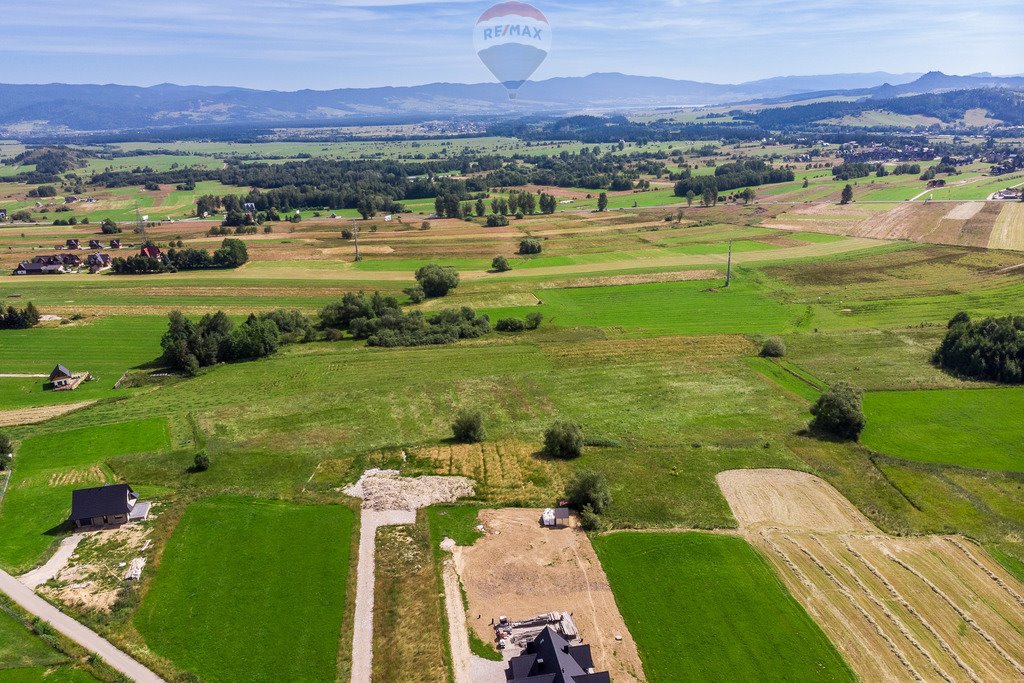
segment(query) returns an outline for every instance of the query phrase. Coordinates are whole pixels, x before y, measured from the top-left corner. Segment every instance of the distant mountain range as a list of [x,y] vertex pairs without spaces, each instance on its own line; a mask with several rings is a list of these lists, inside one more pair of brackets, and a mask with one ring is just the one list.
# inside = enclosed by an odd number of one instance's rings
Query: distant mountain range
[[437,83],[419,86],[284,92],[229,87],[161,85],[146,87],[111,85],[0,85],[0,132],[8,134],[55,131],[112,131],[203,124],[269,125],[343,123],[354,121],[470,116],[519,116],[532,113],[555,113],[726,104],[756,101],[802,100],[839,95],[884,98],[946,90],[997,87],[1024,88],[1024,78],[981,75],[951,76],[936,71],[924,75],[876,73],[778,77],[733,85],[605,73],[581,77],[555,78],[526,84],[513,105],[500,85]]

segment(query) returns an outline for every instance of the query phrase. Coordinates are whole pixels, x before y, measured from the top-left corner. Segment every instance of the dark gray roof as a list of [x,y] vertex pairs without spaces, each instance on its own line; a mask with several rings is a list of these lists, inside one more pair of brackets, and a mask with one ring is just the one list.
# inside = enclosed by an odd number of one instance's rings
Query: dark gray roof
[[506,673],[506,680],[512,683],[610,683],[610,675],[606,672],[589,674],[586,670],[594,666],[589,645],[571,645],[559,634],[548,626],[528,644],[525,653],[511,659]]
[[562,520],[569,519],[570,515],[569,509],[564,507],[554,508],[554,513],[555,519]]
[[73,373],[69,369],[62,365],[58,364],[50,374],[49,378],[51,381],[57,378],[62,377],[72,377]]
[[89,519],[97,517],[127,514],[132,510],[128,503],[129,497],[136,498],[134,491],[126,484],[117,484],[93,488],[76,490],[72,492],[72,505],[71,520]]

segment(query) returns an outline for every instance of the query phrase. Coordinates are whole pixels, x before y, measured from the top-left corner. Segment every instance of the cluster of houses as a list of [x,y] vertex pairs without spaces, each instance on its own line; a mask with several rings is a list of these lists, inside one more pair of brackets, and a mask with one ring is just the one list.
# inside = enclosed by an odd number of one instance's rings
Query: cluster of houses
[[[79,239],[68,239],[64,245],[56,245],[54,249],[61,253],[36,256],[30,261],[21,262],[13,271],[12,275],[36,275],[57,274],[77,272],[83,267],[87,267],[90,273],[95,273],[111,268],[112,260],[108,254],[102,253],[89,253],[84,260],[74,253],[67,253],[83,249]],[[105,248],[99,239],[89,240],[88,249],[93,250],[99,250]],[[109,249],[121,249],[121,243],[117,238],[109,241]]]
[[1015,189],[1011,188],[1007,188],[998,192],[993,195],[993,199],[997,200],[1020,201],[1024,192],[1024,188]]

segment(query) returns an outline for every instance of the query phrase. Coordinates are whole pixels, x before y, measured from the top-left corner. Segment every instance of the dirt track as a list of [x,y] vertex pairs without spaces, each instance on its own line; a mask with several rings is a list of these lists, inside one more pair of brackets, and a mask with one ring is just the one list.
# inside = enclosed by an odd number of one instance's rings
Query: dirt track
[[636,646],[619,612],[606,577],[587,536],[575,528],[553,530],[540,528],[540,510],[524,509],[482,510],[479,517],[487,533],[470,548],[456,547],[454,557],[469,603],[470,625],[486,643],[494,640],[491,620],[503,615],[515,620],[553,611],[571,611],[583,638],[591,647],[597,670],[608,670],[616,683],[645,680]]
[[39,423],[68,413],[95,403],[95,401],[84,401],[81,402],[23,409],[0,411],[0,427],[5,427]]
[[862,680],[1024,681],[1024,587],[977,546],[960,537],[892,538],[881,533],[843,497],[823,480],[808,474],[782,470],[746,470],[719,473],[718,482],[745,536],[772,562],[793,594],[819,623]]

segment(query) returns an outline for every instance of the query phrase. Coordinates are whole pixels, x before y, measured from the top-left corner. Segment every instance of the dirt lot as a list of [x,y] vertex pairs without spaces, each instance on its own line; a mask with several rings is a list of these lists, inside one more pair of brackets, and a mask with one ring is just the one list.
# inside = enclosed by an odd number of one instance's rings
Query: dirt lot
[[995,681],[1024,680],[1024,587],[977,546],[961,537],[892,538],[883,534],[827,483],[809,474],[780,470],[746,470],[719,473],[718,481],[745,536],[770,559],[793,594],[815,618],[863,680],[898,680]]
[[6,427],[39,423],[90,405],[96,401],[85,401],[75,403],[4,411],[0,411],[0,427]]
[[487,534],[470,548],[455,548],[455,562],[468,598],[470,625],[485,642],[491,642],[495,635],[490,621],[504,615],[515,621],[551,611],[571,611],[582,637],[591,647],[597,670],[610,670],[612,680],[618,683],[643,680],[642,668],[635,644],[622,619],[602,568],[586,535],[575,528],[551,530],[539,526],[541,510],[536,509],[483,510],[479,517]]

